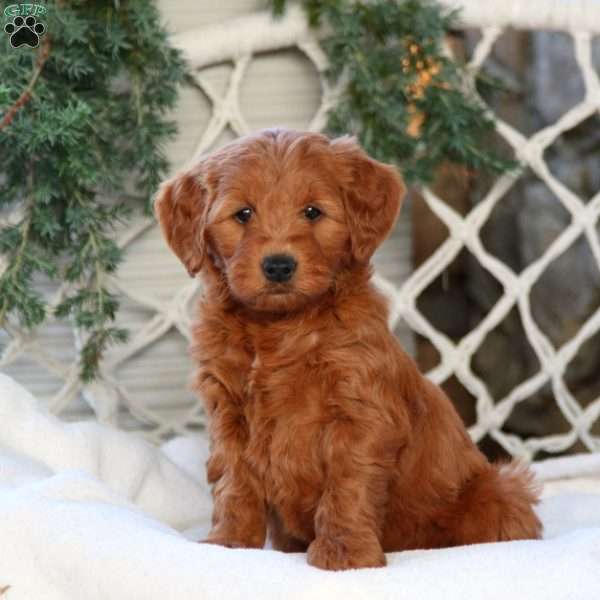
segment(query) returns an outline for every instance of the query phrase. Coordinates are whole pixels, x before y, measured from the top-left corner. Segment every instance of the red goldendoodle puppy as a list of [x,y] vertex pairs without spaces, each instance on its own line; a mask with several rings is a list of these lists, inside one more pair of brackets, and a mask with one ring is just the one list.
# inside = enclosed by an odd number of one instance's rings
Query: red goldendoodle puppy
[[395,224],[405,187],[395,169],[369,158],[350,137],[330,140],[322,135],[278,129],[265,131],[237,140],[162,185],[155,208],[167,241],[192,276],[201,272],[204,283],[198,321],[193,330],[192,354],[199,367],[195,385],[205,404],[211,435],[211,454],[207,467],[214,498],[213,525],[206,542],[232,547],[263,547],[268,529],[275,549],[308,552],[308,563],[326,569],[382,566],[386,563],[384,552],[540,537],[541,525],[532,508],[537,499],[529,470],[513,465],[491,466],[471,440],[445,392],[424,377],[388,329],[386,302],[371,283],[370,257]]

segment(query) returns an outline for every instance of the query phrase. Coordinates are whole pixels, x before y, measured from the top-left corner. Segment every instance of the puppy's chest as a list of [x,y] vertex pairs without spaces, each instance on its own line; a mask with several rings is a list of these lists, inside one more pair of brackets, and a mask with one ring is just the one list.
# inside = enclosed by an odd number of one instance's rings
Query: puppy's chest
[[291,481],[301,490],[304,498],[315,493],[321,479],[319,468],[320,440],[323,430],[328,392],[320,362],[314,336],[312,340],[286,341],[282,347],[257,347],[247,379],[246,388],[245,414],[248,430],[247,456],[264,485],[267,498],[274,504],[280,504],[277,498],[278,490],[287,489]]
[[319,364],[322,364],[323,351],[319,343],[319,334],[315,332],[301,336],[292,335],[267,337],[256,341],[252,340],[248,345],[251,350],[251,364],[246,379],[245,390],[248,410],[273,415],[280,413],[286,414],[291,410],[299,408],[297,400],[303,396],[303,386],[311,387],[313,401],[318,391],[315,386],[319,378]]

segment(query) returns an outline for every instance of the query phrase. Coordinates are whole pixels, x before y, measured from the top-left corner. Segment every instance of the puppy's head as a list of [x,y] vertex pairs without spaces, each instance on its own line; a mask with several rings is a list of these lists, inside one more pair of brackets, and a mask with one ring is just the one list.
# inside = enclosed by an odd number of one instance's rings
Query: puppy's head
[[276,312],[295,310],[318,298],[332,286],[340,270],[367,263],[375,250],[392,229],[398,214],[404,187],[395,169],[369,158],[352,138],[346,137],[331,141],[322,135],[284,130],[268,130],[235,141],[162,185],[155,204],[157,215],[167,241],[193,277],[209,262],[211,268],[221,272],[233,297],[254,310]]

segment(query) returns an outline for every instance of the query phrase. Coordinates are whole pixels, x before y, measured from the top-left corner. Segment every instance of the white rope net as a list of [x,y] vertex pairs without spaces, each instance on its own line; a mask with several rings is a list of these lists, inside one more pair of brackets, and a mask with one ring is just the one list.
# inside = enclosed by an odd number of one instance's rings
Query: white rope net
[[[584,235],[597,262],[600,266],[600,245],[596,229],[600,210],[600,191],[586,204],[550,172],[543,152],[561,135],[600,110],[600,81],[592,63],[591,42],[593,34],[600,32],[600,3],[594,0],[555,2],[551,0],[490,2],[473,1],[450,4],[463,6],[462,20],[467,27],[481,29],[482,35],[469,62],[469,73],[474,76],[483,64],[503,30],[509,25],[524,29],[550,29],[568,32],[574,40],[575,57],[585,83],[585,98],[553,123],[528,138],[506,122],[497,119],[497,132],[513,149],[517,158],[526,165],[547,185],[571,216],[571,221],[540,257],[518,274],[483,247],[480,232],[493,210],[517,181],[519,172],[498,177],[485,196],[467,215],[459,214],[429,189],[422,190],[429,209],[448,227],[449,235],[433,255],[404,281],[392,281],[376,274],[376,282],[391,300],[390,326],[395,329],[402,320],[432,343],[440,354],[440,363],[427,375],[438,384],[454,375],[476,399],[476,421],[469,431],[477,442],[489,435],[511,454],[530,459],[540,450],[557,454],[579,440],[591,451],[600,451],[600,440],[590,429],[600,414],[600,397],[582,408],[564,382],[565,370],[584,343],[600,330],[600,308],[594,312],[571,340],[556,349],[533,318],[529,293],[551,263]],[[149,317],[133,329],[129,342],[110,351],[103,365],[100,380],[84,388],[78,379],[75,353],[63,359],[53,355],[53,322],[42,332],[28,332],[8,326],[9,342],[0,360],[0,368],[10,373],[10,366],[26,355],[34,367],[49,373],[61,383],[48,403],[52,412],[65,414],[83,400],[99,420],[144,430],[145,435],[154,440],[202,426],[204,419],[199,403],[193,400],[171,411],[157,411],[134,394],[119,374],[119,367],[175,330],[187,340],[199,283],[191,280],[173,289],[168,299],[159,300],[154,294],[135,291],[123,275],[110,281],[125,301],[142,309]],[[259,53],[296,47],[309,58],[321,78],[322,96],[320,106],[308,128],[320,131],[336,96],[323,75],[328,61],[300,10],[289,10],[284,19],[274,22],[268,13],[247,16],[177,36],[174,43],[183,49],[194,70],[196,82],[212,105],[211,116],[191,161],[212,149],[227,128],[238,136],[251,131],[240,104],[240,85],[252,61]],[[482,321],[457,343],[435,328],[417,307],[418,296],[442,273],[465,247],[501,285],[504,293]],[[528,340],[539,361],[540,370],[495,402],[485,382],[472,370],[472,358],[487,336],[516,306]],[[549,383],[556,402],[571,428],[568,432],[524,439],[502,430],[513,408]],[[147,231],[156,227],[152,221],[142,218],[120,236],[119,243],[124,249],[137,245]],[[225,91],[218,90],[203,73],[206,68],[227,61],[234,65]],[[124,410],[135,419],[132,426],[121,419]],[[66,290],[56,290],[52,302],[55,306]],[[73,346],[78,346],[78,334],[74,331]],[[148,366],[148,374],[161,365]]]

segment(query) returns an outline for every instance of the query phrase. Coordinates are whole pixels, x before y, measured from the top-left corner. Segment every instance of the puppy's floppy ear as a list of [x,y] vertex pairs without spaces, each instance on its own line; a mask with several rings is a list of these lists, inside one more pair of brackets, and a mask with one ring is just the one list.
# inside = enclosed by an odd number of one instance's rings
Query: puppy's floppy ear
[[164,236],[170,247],[186,267],[190,276],[195,276],[201,269],[205,256],[205,241],[204,228],[208,207],[208,193],[201,180],[200,168],[196,166],[193,170],[180,173],[162,183],[155,198],[154,209]]
[[402,179],[394,167],[379,162],[369,157],[360,147],[354,138],[346,136],[332,141],[331,148],[337,159],[338,169],[337,173],[343,189],[343,198],[347,222],[350,232],[352,253],[356,261],[363,263],[369,260],[377,248],[392,230],[398,216],[405,189]]

